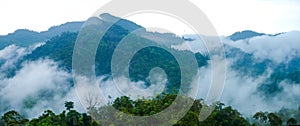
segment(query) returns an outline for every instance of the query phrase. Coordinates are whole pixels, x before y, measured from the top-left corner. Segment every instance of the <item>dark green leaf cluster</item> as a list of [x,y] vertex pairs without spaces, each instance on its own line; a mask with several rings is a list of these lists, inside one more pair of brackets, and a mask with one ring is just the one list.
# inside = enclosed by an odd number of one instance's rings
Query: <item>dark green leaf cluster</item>
[[30,120],[26,119],[17,112],[13,110],[10,111],[4,114],[1,119],[2,123],[0,121],[0,126],[4,125],[5,126],[54,126],[98,126],[100,125],[96,122],[92,120],[91,116],[85,113],[80,113],[73,109],[74,107],[73,102],[65,102],[65,104],[66,110],[56,115],[53,111],[49,110],[45,110],[42,115],[41,114],[38,118],[34,118]]
[[[201,110],[207,108],[202,99],[195,100],[187,97],[171,94],[162,93],[153,98],[144,98],[133,100],[129,97],[123,96],[116,99],[107,105],[97,108],[95,106],[88,108],[88,113],[80,113],[73,109],[74,107],[74,103],[69,101],[65,103],[65,110],[57,115],[52,110],[45,110],[43,114],[36,118],[29,120],[25,118],[17,112],[13,110],[9,111],[2,116],[0,122],[0,126],[26,126],[24,125],[33,126],[98,126],[101,124],[106,125],[149,125],[155,123],[163,125],[175,124],[177,126],[196,126],[200,125],[209,126],[249,126],[252,124],[244,118],[243,118],[241,114],[230,106],[226,106],[222,103],[218,103],[210,115],[203,121],[199,121],[199,114]],[[280,126],[283,125],[296,125],[299,119],[300,110],[283,109],[276,113],[258,112],[253,115],[252,125]],[[179,107],[177,113],[168,113],[158,118],[151,118],[151,122],[146,122],[146,117],[157,114],[166,109],[172,104],[184,103],[192,102],[192,106],[179,121],[175,120],[179,113],[181,112]],[[136,116],[144,117],[137,120]],[[124,116],[125,113],[128,116]],[[113,111],[118,110],[120,111]]]

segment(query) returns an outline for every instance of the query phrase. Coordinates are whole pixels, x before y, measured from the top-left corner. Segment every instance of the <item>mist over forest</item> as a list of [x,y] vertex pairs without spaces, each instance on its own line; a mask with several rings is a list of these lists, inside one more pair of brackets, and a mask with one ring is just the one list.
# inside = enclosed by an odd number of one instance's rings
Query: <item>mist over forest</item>
[[[191,108],[183,118],[176,123],[179,125],[281,125],[296,124],[300,122],[300,70],[299,66],[300,60],[300,31],[293,31],[275,34],[261,33],[247,30],[234,33],[230,36],[217,36],[224,46],[215,48],[224,49],[224,58],[218,60],[226,61],[226,73],[223,92],[211,115],[204,121],[198,121],[198,112],[206,105],[206,99],[211,82],[212,76],[218,76],[218,74],[212,75],[211,64],[215,57],[210,56],[215,52],[209,52],[206,47],[201,35],[177,35],[170,33],[149,32],[143,27],[128,20],[119,18],[106,13],[101,15],[101,19],[90,18],[88,22],[70,22],[57,26],[52,27],[43,32],[37,32],[24,29],[0,37],[0,112],[1,120],[0,125],[8,125],[5,123],[18,123],[22,125],[46,125],[52,121],[50,117],[59,120],[57,125],[98,125],[102,122],[107,124],[114,123],[102,119],[99,123],[95,117],[108,114],[101,110],[113,107],[127,114],[145,116],[154,114],[163,110],[175,100],[175,96],[181,97],[180,92],[199,90],[195,98],[181,98],[185,100],[196,100]],[[78,97],[78,91],[75,84],[79,83],[88,85],[92,82],[89,76],[73,77],[72,58],[74,53],[85,53],[83,52],[73,52],[80,30],[83,26],[95,30],[100,30],[111,25],[102,38],[97,48],[94,66],[82,66],[82,68],[94,67],[96,84],[102,91],[105,99],[95,97],[95,105],[84,103]],[[112,72],[112,59],[122,63],[123,60],[113,59],[117,49],[122,48],[129,49],[118,52],[126,57],[131,54],[134,46],[141,46],[145,43],[152,46],[137,50],[128,64],[129,77],[121,76]],[[181,58],[192,57],[196,60],[185,59],[182,66],[172,54]],[[18,118],[7,120],[9,114],[21,116]],[[123,40],[129,41],[129,45],[121,45]],[[124,68],[116,67],[121,73]],[[77,122],[67,120],[73,117]],[[182,74],[181,70],[190,71]],[[165,122],[170,125],[173,122]],[[114,19],[119,21],[113,23]],[[225,116],[229,113],[233,115]],[[118,83],[116,88],[116,79]]]

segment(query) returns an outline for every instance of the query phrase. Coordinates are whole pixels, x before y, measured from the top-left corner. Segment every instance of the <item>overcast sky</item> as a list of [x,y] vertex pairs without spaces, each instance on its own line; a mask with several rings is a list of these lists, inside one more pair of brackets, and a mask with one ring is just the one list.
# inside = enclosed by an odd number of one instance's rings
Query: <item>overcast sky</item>
[[[272,33],[285,32],[295,30],[300,30],[300,0],[190,0],[195,4],[206,14],[213,24],[220,35],[229,35],[236,31],[251,30],[267,33]],[[49,27],[71,21],[83,21],[92,15],[95,11],[106,3],[111,0],[0,0],[0,35],[4,35],[12,32],[18,29],[28,29],[38,31],[46,31]],[[162,25],[169,24],[170,21],[159,21],[163,24],[155,24],[155,22],[132,17],[131,19],[144,26]],[[187,32],[179,28],[177,28],[175,32],[182,34]],[[157,18],[160,19],[168,20],[168,18]]]

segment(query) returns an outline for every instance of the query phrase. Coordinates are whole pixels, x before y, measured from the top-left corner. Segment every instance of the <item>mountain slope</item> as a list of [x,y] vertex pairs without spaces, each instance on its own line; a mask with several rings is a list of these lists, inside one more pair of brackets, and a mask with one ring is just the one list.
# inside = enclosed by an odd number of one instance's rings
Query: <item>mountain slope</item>
[[228,37],[230,38],[230,39],[234,41],[236,41],[250,38],[258,36],[267,35],[263,33],[259,33],[249,30],[244,30],[246,31],[236,32]]
[[245,31],[237,32],[236,32],[229,36],[228,37],[230,40],[235,41],[247,39],[249,39],[253,37],[264,36],[264,35],[271,36],[277,36],[282,34],[284,33],[271,34],[259,33],[254,31],[248,30],[243,30]]
[[4,36],[0,36],[0,49],[2,49],[9,45],[13,44],[19,46],[23,47],[27,47],[34,44],[41,42],[44,42],[50,39],[51,38],[61,34],[64,32],[78,32],[83,24],[83,22],[70,22],[57,26],[52,27],[47,30],[48,31],[38,32],[32,31],[25,29],[16,30],[15,32]]
[[[201,67],[207,64],[207,60],[204,56],[199,53],[195,54],[189,51],[179,51],[171,48],[166,45],[158,45],[159,42],[153,41],[148,39],[143,36],[145,34],[160,35],[155,38],[159,38],[161,40],[166,41],[166,38],[170,38],[171,34],[153,33],[144,31],[136,34],[130,34],[129,30],[133,30],[137,28],[143,30],[144,28],[122,18],[121,23],[116,23],[111,26],[106,32],[99,44],[95,59],[96,59],[95,65],[96,75],[99,76],[104,76],[111,77],[111,64],[112,56],[117,46],[122,39],[126,36],[125,38],[135,43],[127,48],[127,49],[135,46],[139,44],[150,44],[165,48],[181,57],[191,57],[196,56],[198,64],[195,64],[195,66]],[[148,74],[152,68],[156,67],[160,67],[165,70],[169,80],[167,90],[171,92],[174,88],[178,89],[180,85],[181,76],[180,69],[187,69],[188,73],[183,76],[191,80],[191,76],[196,74],[196,69],[191,69],[190,67],[192,62],[185,60],[186,64],[190,64],[190,66],[184,66],[183,68],[179,68],[179,66],[175,58],[170,53],[159,48],[151,48],[146,48],[139,51],[134,55],[133,59],[131,59],[129,68],[130,78],[133,81],[144,81],[148,87],[150,85],[150,81],[148,78]],[[25,61],[34,61],[40,59],[49,58],[59,63],[59,66],[69,72],[71,72],[72,68],[72,58],[74,45],[77,37],[77,33],[68,32],[70,33],[64,33],[59,36],[54,37],[47,41],[45,45],[41,46],[36,49],[30,54],[25,57],[19,64],[19,68],[21,67],[21,63]],[[102,19],[92,19],[95,24],[91,23],[88,27],[98,30],[104,25],[109,25],[111,18],[117,18],[107,14],[106,13],[104,17],[102,14]],[[173,39],[181,39],[178,37],[174,36]],[[126,51],[122,54],[126,55]],[[186,82],[187,84],[191,82]]]
[[[257,42],[254,40],[250,42],[247,40],[242,40],[238,43],[231,43],[234,41],[230,41],[224,45],[226,52],[226,57],[230,62],[230,68],[238,72],[240,77],[248,78],[251,77],[256,79],[264,77],[264,81],[259,83],[257,90],[262,96],[267,97],[273,97],[277,94],[280,94],[284,89],[283,84],[292,85],[299,84],[300,80],[300,68],[295,64],[300,64],[300,52],[296,50],[291,50],[293,54],[285,54],[287,56],[283,62],[279,62],[273,59],[267,58],[258,57],[256,53],[262,49],[267,49],[268,47],[263,46],[271,46],[279,43],[275,41],[268,42],[268,39],[262,39],[266,41],[257,40],[260,42]],[[273,52],[275,50],[269,49],[273,51],[269,51],[267,56],[271,55],[277,58],[282,54]],[[277,36],[281,34],[271,35],[265,34],[263,35],[267,35],[266,38],[278,37],[280,39],[287,36]],[[262,46],[253,44],[253,47],[249,46],[253,43],[263,44]],[[246,50],[250,48],[255,48],[253,52]],[[292,37],[288,38],[285,38],[286,41],[291,41]],[[289,45],[283,45],[284,46],[291,46]],[[230,39],[232,38],[227,38]],[[278,51],[281,52],[283,51]]]
[[84,22],[69,22],[56,26],[54,26],[50,28],[46,31],[41,32],[40,34],[48,39],[52,38],[53,37],[57,36],[65,32],[78,32],[82,26]]

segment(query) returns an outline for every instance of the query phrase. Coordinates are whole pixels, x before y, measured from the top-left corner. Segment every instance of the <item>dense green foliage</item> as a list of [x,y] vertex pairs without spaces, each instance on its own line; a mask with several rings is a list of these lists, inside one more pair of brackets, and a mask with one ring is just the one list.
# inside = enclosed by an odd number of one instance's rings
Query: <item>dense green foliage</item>
[[[180,66],[176,58],[195,57],[198,68],[207,65],[208,57],[198,53],[195,54],[190,51],[182,51],[173,49],[165,45],[160,45],[148,38],[150,33],[143,36],[144,33],[129,35],[130,32],[142,27],[126,20],[121,20],[108,29],[100,42],[96,53],[95,62],[95,70],[97,76],[111,76],[111,62],[113,55],[121,40],[125,38],[130,41],[135,42],[122,53],[126,55],[128,50],[142,44],[147,43],[152,46],[137,51],[133,56],[128,65],[129,76],[132,81],[144,81],[146,86],[150,86],[149,74],[150,70],[156,67],[162,68],[165,72],[168,78],[167,86],[165,92],[170,93],[184,85],[182,89],[189,88],[191,77],[196,74],[196,69],[192,69],[189,65],[194,64],[189,59],[182,62],[187,65]],[[1,117],[0,126],[7,125],[52,126],[56,125],[69,126],[78,125],[82,126],[97,125],[102,124],[127,125],[133,123],[133,118],[122,117],[122,113],[108,113],[113,107],[131,116],[147,116],[159,113],[173,103],[177,95],[171,94],[161,94],[154,98],[146,98],[134,100],[125,96],[115,99],[115,101],[105,106],[99,108],[91,107],[88,108],[88,113],[80,113],[75,110],[73,102],[65,102],[66,109],[58,114],[50,110],[45,110],[43,114],[38,117],[29,120],[25,118],[17,112],[13,110],[7,112]],[[71,31],[77,31],[83,22],[77,22],[76,25],[64,26],[68,28],[54,27],[49,29],[49,31],[40,33],[27,30],[20,30],[6,36],[0,36],[0,50],[11,44],[22,46],[28,46],[38,42],[47,41],[46,44],[36,49],[30,54],[24,57],[17,65],[14,71],[7,73],[8,77],[13,77],[16,71],[22,67],[22,63],[29,61],[34,61],[45,58],[49,58],[59,63],[59,67],[69,72],[72,70],[72,60],[73,50],[78,33],[76,32],[67,32],[61,29],[68,29]],[[239,125],[243,126],[254,125],[269,125],[273,126],[288,125],[293,125],[300,122],[300,108],[297,110],[283,109],[278,112],[271,113],[265,112],[258,112],[253,115],[253,123],[247,120],[236,110],[229,106],[219,103],[208,118],[203,121],[199,121],[199,113],[206,105],[199,99],[194,102],[192,108],[177,122],[173,122],[179,113],[171,113],[162,119],[165,122],[161,122],[157,119],[151,120],[167,125],[173,123],[177,125],[193,125],[224,126]],[[263,92],[263,96],[270,97],[283,90],[280,84],[285,81],[292,84],[300,83],[300,70],[298,66],[300,58],[296,57],[287,63],[276,64],[270,60],[257,61],[254,56],[236,48],[229,48],[225,57],[239,57],[231,67],[235,70],[240,71],[241,75],[257,77],[265,73],[270,68],[275,70],[266,81],[259,85],[258,90]],[[38,103],[36,99],[41,98],[48,98],[52,97],[54,93],[50,91],[42,91],[34,96],[27,97],[24,101],[24,108],[31,108]],[[236,34],[231,38],[236,40],[263,35],[263,34],[248,31]],[[179,96],[180,102],[190,102],[194,99]],[[142,118],[137,125],[150,124],[152,122],[145,122]],[[154,33],[152,35],[164,36],[166,34]],[[109,15],[101,15],[108,18],[116,18]],[[111,121],[106,118],[112,117],[116,120]],[[189,72],[182,73],[182,69]],[[7,106],[3,105],[1,107],[10,108]],[[174,54],[179,57],[174,58]],[[244,34],[239,37],[238,34]],[[172,35],[166,36],[172,38]],[[95,36],[87,36],[92,38]]]
[[[181,76],[180,69],[186,69],[186,71],[190,71],[185,73],[184,77],[189,78],[196,74],[195,69],[191,69],[191,66],[182,66],[185,68],[180,68],[174,57],[167,51],[163,49],[156,47],[158,48],[148,47],[150,48],[145,48],[137,52],[132,58],[130,62],[129,67],[130,79],[133,81],[145,81],[148,87],[150,83],[147,79],[150,70],[155,67],[159,67],[165,70],[165,71],[168,76],[168,82],[169,86],[167,90],[172,91],[173,88],[178,89],[181,83]],[[72,60],[73,50],[77,35],[77,33],[64,33],[59,36],[55,37],[50,40],[43,46],[36,48],[31,54],[24,57],[17,67],[21,68],[21,63],[24,61],[30,60],[34,61],[43,58],[49,58],[59,63],[59,66],[69,72],[71,72],[72,66]],[[111,62],[113,54],[120,40],[130,32],[117,25],[113,25],[106,33],[102,39],[98,47],[96,54],[95,71],[97,76],[111,76]],[[189,51],[179,51],[171,48],[165,47],[169,49],[172,53],[177,55],[182,58],[190,56],[195,56],[197,63],[199,64],[195,66],[201,67],[208,64],[207,63],[208,58],[198,53],[195,54]],[[146,43],[150,43],[155,44],[154,42],[138,36],[132,34],[129,39],[137,43],[141,44]],[[193,62],[187,61],[183,61],[187,64],[191,64]],[[11,76],[14,76],[13,72]],[[190,78],[185,80],[191,80]],[[190,82],[186,82],[187,85]]]
[[54,37],[49,40],[46,45],[39,47],[36,49],[29,55],[28,55],[22,59],[24,60],[19,62],[22,62],[28,60],[34,61],[39,59],[42,58],[49,58],[60,63],[59,66],[69,71],[71,70],[72,60],[72,53],[73,55],[72,49],[74,48],[75,40],[76,42],[77,33],[64,33],[59,36]]
[[[201,109],[204,109],[205,105],[201,99],[193,101],[193,99],[175,95],[173,94],[166,94],[164,93],[153,98],[145,98],[134,100],[126,96],[119,97],[107,105],[98,108],[94,107],[88,108],[88,113],[80,113],[73,109],[74,107],[73,102],[65,102],[65,109],[61,113],[57,114],[50,110],[45,110],[43,114],[38,117],[29,120],[23,117],[17,112],[13,110],[6,112],[1,118],[0,125],[23,126],[21,125],[37,126],[97,126],[101,124],[118,125],[127,125],[135,123],[134,125],[153,124],[154,122],[167,125],[174,122],[175,117],[178,116],[178,113],[170,113],[158,119],[154,119],[147,123],[143,118],[139,120],[134,120],[134,116],[143,116],[145,117],[156,114],[164,110],[172,104],[176,104],[175,100],[176,96],[180,102],[194,102],[189,110],[179,121],[175,122],[177,126],[182,125],[195,126],[199,125],[210,126],[250,126],[251,123],[244,118],[239,112],[230,106],[226,106],[222,103],[218,103],[210,115],[203,121],[199,121],[199,114]],[[285,109],[277,113],[258,112],[253,115],[254,122],[251,125],[262,125],[279,126],[284,125],[297,124],[298,116],[300,112],[299,110],[294,110],[295,118],[284,114],[293,111]],[[111,113],[112,108],[122,111],[120,112]],[[130,118],[123,116],[123,112],[130,116]],[[109,119],[113,117],[113,120]],[[164,122],[158,122],[162,120]]]
[[66,110],[59,114],[55,114],[53,111],[49,110],[45,110],[44,113],[37,118],[34,118],[30,120],[26,119],[13,110],[8,112],[4,114],[1,119],[4,123],[1,125],[16,126],[21,126],[25,125],[34,126],[87,126],[98,125],[95,121],[91,120],[93,119],[85,113],[80,113],[75,110],[73,110],[73,102],[66,102],[65,104]]

